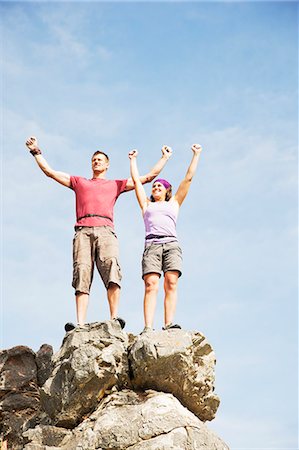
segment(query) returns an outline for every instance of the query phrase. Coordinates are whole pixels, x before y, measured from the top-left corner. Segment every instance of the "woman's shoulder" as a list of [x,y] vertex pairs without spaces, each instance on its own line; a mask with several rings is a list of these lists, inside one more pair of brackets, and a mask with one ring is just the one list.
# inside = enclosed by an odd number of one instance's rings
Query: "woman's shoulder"
[[175,197],[174,195],[173,198],[172,196],[168,202],[170,204],[177,208],[181,207],[180,206],[176,198]]

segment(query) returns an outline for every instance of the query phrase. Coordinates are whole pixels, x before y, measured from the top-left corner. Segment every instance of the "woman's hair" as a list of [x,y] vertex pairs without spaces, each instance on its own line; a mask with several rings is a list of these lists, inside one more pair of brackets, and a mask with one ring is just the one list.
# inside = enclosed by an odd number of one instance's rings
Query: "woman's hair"
[[[172,196],[172,186],[171,186],[166,190],[165,201],[169,201]],[[151,194],[150,199],[150,201],[153,202],[155,202],[155,200],[153,196]]]

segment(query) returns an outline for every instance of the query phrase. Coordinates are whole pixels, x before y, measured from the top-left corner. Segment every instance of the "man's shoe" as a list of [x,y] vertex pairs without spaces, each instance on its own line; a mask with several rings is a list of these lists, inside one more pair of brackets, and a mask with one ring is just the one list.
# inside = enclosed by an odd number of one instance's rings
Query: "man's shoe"
[[175,329],[181,329],[181,326],[177,324],[173,324],[171,323],[169,324],[164,327],[162,327],[162,330],[166,331],[164,330]]
[[67,323],[66,323],[64,328],[66,332],[68,332],[74,330],[76,328],[74,324],[70,322],[69,322]]
[[125,320],[121,319],[123,318],[117,317],[113,319],[113,320],[118,322],[120,325],[122,330],[124,328],[126,323]]

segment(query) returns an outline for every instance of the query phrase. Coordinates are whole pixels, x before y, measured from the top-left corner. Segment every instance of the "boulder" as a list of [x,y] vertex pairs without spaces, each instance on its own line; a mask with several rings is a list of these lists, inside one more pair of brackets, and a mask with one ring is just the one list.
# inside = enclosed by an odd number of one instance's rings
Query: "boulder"
[[0,398],[10,392],[18,391],[29,386],[32,382],[35,383],[37,378],[37,368],[35,360],[35,353],[29,348],[25,346],[17,346],[10,349],[1,351],[0,354]]
[[60,350],[52,359],[53,370],[50,376],[41,389],[41,402],[42,408],[51,419],[52,424],[67,428],[72,428],[82,421],[84,416],[93,411],[104,396],[113,386],[128,387],[130,382],[129,377],[127,351],[127,345],[128,341],[127,334],[122,331],[117,321],[105,321],[107,322],[89,324],[67,333]]
[[[70,430],[59,427],[48,425],[39,425],[32,429],[29,429],[23,434],[25,443],[25,445],[23,448],[28,448],[32,450],[41,450],[45,449],[45,447],[53,449],[60,448],[71,438],[72,434]],[[30,442],[27,446],[26,444],[26,443]]]
[[26,450],[58,449],[67,450],[160,450],[229,450],[226,444],[217,437],[213,432],[209,431],[205,424],[183,406],[173,395],[155,391],[137,392],[125,389],[108,395],[91,415],[72,431],[62,429],[60,433],[57,427],[40,426],[25,433],[28,441],[24,448]]
[[219,398],[214,392],[215,368],[216,361],[214,351],[203,335],[198,332],[191,332],[178,329],[158,332],[155,331],[139,335],[129,350],[129,359],[132,385],[135,389],[152,389],[172,394],[201,420],[206,421],[214,418],[220,402]]
[[28,422],[36,415],[39,410],[39,390],[37,382],[37,367],[35,359],[35,353],[29,348],[25,346],[17,346],[10,349],[1,351],[0,354],[0,437],[8,440],[10,444],[10,448],[17,449],[22,448],[22,432]]
[[53,350],[52,346],[51,346],[47,344],[43,344],[40,348],[36,355],[37,372],[37,376],[38,386],[42,386],[49,377],[52,370],[52,364]]
[[36,354],[30,348],[21,346],[0,352],[0,448],[11,450],[179,450],[228,450],[227,445],[205,426],[205,422],[215,416],[220,400],[214,392],[215,355],[210,345],[201,333],[176,330],[149,333],[137,336],[124,333],[116,321],[107,321],[87,325],[66,333],[59,351],[54,355],[51,347],[44,344]]

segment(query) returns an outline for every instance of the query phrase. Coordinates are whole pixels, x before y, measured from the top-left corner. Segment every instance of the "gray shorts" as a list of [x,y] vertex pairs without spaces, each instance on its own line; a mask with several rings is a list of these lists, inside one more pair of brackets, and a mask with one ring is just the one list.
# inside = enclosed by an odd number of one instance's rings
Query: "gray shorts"
[[150,244],[146,246],[143,253],[142,262],[142,278],[147,274],[152,273],[156,273],[161,274],[161,270],[164,273],[168,271],[177,271],[179,274],[179,278],[182,274],[182,251],[177,241],[168,243],[160,244]]
[[119,253],[117,237],[111,227],[105,226],[97,226],[95,227],[76,227],[73,243],[73,280],[72,285],[75,289],[76,293],[89,293],[93,277],[94,267],[95,262],[99,273],[106,288],[106,290],[111,282],[120,286],[122,276],[119,264]]

